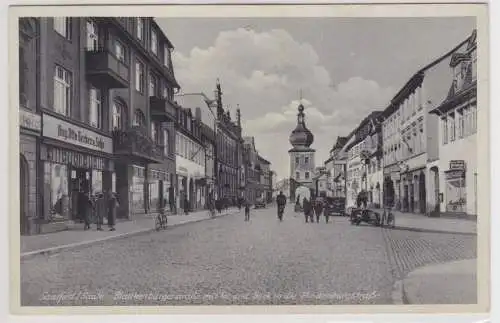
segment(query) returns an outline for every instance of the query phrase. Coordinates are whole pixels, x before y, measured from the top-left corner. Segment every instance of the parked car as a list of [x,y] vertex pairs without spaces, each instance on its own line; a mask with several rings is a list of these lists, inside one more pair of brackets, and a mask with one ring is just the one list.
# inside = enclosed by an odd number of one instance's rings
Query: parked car
[[342,197],[327,197],[326,200],[326,212],[327,210],[329,216],[337,215],[340,216],[345,216],[346,214],[345,203],[346,205],[346,199]]
[[265,200],[262,198],[257,198],[255,202],[255,206],[256,210],[258,208],[265,208],[266,206]]

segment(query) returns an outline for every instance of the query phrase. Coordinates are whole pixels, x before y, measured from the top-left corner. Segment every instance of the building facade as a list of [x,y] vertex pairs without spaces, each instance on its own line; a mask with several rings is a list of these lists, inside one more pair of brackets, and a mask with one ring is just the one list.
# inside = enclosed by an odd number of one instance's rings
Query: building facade
[[206,179],[205,175],[206,165],[206,151],[202,139],[202,131],[201,112],[198,108],[194,117],[191,109],[179,107],[177,110],[177,119],[178,123],[176,137],[176,165],[178,186],[177,203],[177,207],[189,211],[197,210],[205,207],[206,190],[205,187]]
[[230,111],[225,111],[222,102],[222,91],[219,81],[217,81],[216,88],[216,101],[217,133],[216,138],[217,158],[216,163],[218,188],[218,194],[219,198],[225,198],[235,203],[238,197],[244,196],[244,189],[241,185],[241,177],[243,176],[242,161],[242,148],[243,144],[241,122],[241,117],[239,109],[237,111],[236,121],[231,121]]
[[[22,194],[22,205],[28,203],[27,220],[22,220],[26,233],[41,233],[66,229],[70,224],[83,220],[79,207],[83,194],[97,195],[109,191],[116,193],[120,204],[117,214],[121,218],[157,211],[161,201],[167,200],[175,172],[174,144],[175,108],[171,101],[174,89],[179,87],[174,77],[170,56],[172,45],[152,18],[114,17],[45,17],[21,22],[22,32],[20,54],[21,116],[21,148],[24,152],[21,161],[21,168],[32,167],[27,175],[24,169],[21,175],[31,188],[29,194]],[[29,40],[32,29],[37,36]],[[25,136],[24,129],[28,130],[31,137]],[[38,199],[29,196],[35,192]],[[28,229],[28,223],[35,224]]]
[[379,117],[383,114],[379,111],[374,111],[363,120],[351,135],[344,149],[347,153],[346,170],[347,177],[346,178],[347,184],[346,207],[356,206],[357,196],[362,191],[368,193],[370,191],[368,173],[368,169],[372,159],[376,154],[378,147]]
[[254,137],[244,137],[243,154],[243,161],[245,184],[244,182],[245,188],[244,197],[249,203],[254,204],[257,198],[261,196],[262,192],[262,189],[260,181],[261,173],[261,168],[258,156],[257,150],[256,150]]
[[330,151],[330,156],[325,162],[325,166],[328,173],[328,185],[330,189],[327,196],[334,197],[346,197],[346,165],[347,155],[344,148],[349,138],[347,137],[338,137],[333,147]]
[[431,113],[439,118],[440,125],[439,130],[439,163],[431,168],[432,174],[432,181],[435,185],[437,208],[440,213],[448,213],[477,216],[477,140],[476,136],[477,130],[477,56],[476,31],[473,32],[464,46],[454,53],[448,61],[453,77],[446,97]]
[[258,159],[260,166],[260,184],[262,189],[261,198],[267,203],[272,203],[272,193],[273,189],[272,182],[272,176],[271,163],[266,159],[258,154]]
[[435,199],[428,197],[436,195],[432,187],[429,194],[429,170],[438,159],[440,154],[437,140],[438,126],[438,117],[428,113],[446,96],[448,88],[449,71],[447,69],[447,59],[456,51],[466,43],[463,42],[456,47],[418,71],[412,77],[393,98],[389,106],[384,112],[383,134],[384,166],[384,184],[392,187],[386,191],[394,192],[395,207],[405,212],[427,214],[436,207],[428,202]]
[[291,198],[295,200],[298,197],[295,190],[305,188],[312,192],[314,191],[313,178],[313,174],[315,167],[315,150],[310,147],[314,140],[314,136],[306,126],[305,121],[304,107],[301,103],[298,108],[297,121],[297,125],[290,135],[289,140],[292,147],[289,151],[290,161],[290,175],[291,183],[290,187],[291,191],[290,194]]
[[20,203],[20,235],[27,235],[39,232],[40,227],[39,225],[41,220],[38,216],[40,213],[41,199],[39,198],[40,186],[39,180],[40,168],[38,163],[40,147],[41,124],[40,107],[39,103],[40,95],[39,65],[37,59],[40,52],[40,20],[36,18],[19,18],[19,139]]

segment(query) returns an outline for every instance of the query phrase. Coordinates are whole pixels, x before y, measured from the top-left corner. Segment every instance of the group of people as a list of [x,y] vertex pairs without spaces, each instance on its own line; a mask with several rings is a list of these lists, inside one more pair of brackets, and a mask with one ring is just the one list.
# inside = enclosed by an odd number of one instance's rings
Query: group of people
[[106,215],[109,231],[115,231],[116,215],[118,207],[119,206],[117,197],[113,192],[108,191],[91,196],[89,192],[85,193],[81,192],[78,201],[78,207],[79,213],[83,218],[84,226],[84,230],[89,230],[93,219],[95,220],[97,231],[103,231],[102,227],[104,218]]
[[[314,223],[314,216],[316,216],[316,223],[320,223],[320,218],[324,213],[326,222],[327,224],[329,220],[329,215],[325,212],[325,201],[321,198],[315,198],[307,199],[305,196],[302,201],[302,207],[305,218],[306,223],[311,222],[309,223]],[[299,204],[299,198],[298,196],[296,204]]]

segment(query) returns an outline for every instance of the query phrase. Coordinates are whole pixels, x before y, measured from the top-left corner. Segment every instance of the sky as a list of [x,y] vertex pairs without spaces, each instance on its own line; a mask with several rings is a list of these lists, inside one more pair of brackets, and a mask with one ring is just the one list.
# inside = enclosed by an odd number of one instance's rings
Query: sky
[[220,79],[224,104],[230,106],[231,115],[234,120],[237,104],[241,110],[243,131],[245,136],[254,136],[256,148],[261,155],[271,162],[279,180],[289,176],[289,135],[296,125],[298,104],[302,92],[302,103],[305,107],[306,125],[314,134],[314,142],[311,147],[316,149],[316,165],[321,166],[328,157],[329,152],[338,136],[346,136],[372,111],[384,109],[392,98],[413,74],[466,39],[475,27],[475,19],[470,17],[438,18],[295,18],[156,18],[157,22],[175,47],[172,58],[176,78],[181,87],[181,93],[203,92],[212,98],[216,80]]

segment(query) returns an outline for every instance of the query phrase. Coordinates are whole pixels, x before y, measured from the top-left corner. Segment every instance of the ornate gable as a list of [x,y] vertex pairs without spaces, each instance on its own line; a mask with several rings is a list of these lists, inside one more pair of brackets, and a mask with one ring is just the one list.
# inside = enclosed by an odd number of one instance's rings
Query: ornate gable
[[470,37],[467,46],[467,50],[469,50],[475,47],[476,47],[477,34],[477,30],[475,29],[474,29],[471,36]]
[[462,62],[470,60],[470,55],[465,53],[454,53],[451,58],[450,65],[450,67],[455,67]]

